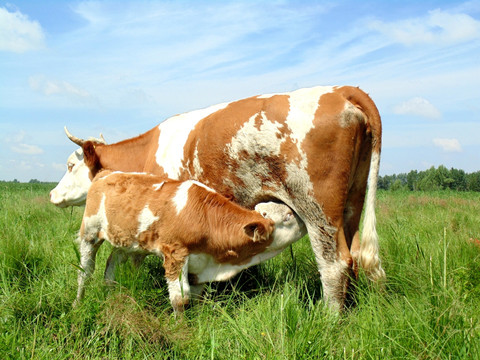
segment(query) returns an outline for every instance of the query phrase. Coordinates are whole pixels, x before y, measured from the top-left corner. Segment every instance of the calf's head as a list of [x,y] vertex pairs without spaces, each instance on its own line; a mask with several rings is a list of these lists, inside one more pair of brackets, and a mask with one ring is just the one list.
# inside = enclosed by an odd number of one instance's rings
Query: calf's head
[[[84,151],[82,148],[86,141],[78,138],[70,134],[65,127],[65,131],[69,139],[81,147],[78,149],[69,156],[67,162],[67,171],[54,189],[50,193],[50,201],[55,205],[60,207],[75,206],[79,206],[85,204],[87,194],[91,184],[91,171],[84,160]],[[98,143],[105,144],[106,142],[101,134],[99,139],[93,139],[87,143]]]
[[275,228],[272,235],[273,237],[273,242],[270,248],[280,248],[288,245],[299,239],[306,234],[306,229],[304,224],[295,212],[294,212],[286,205],[282,203],[267,202],[265,203],[260,203],[255,206],[255,211],[259,212],[264,218],[270,219],[275,223]]
[[272,221],[268,222],[253,222],[248,224],[243,227],[245,233],[251,241],[256,242],[264,242],[270,239],[270,237],[274,229],[274,225]]

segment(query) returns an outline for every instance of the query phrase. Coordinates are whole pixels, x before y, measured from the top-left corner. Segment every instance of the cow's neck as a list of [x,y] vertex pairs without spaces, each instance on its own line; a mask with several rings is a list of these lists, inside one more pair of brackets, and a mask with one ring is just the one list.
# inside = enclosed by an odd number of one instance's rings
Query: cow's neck
[[119,171],[141,172],[150,170],[151,166],[148,162],[155,158],[155,153],[158,146],[158,139],[159,131],[157,126],[155,128],[137,137],[125,140],[114,144],[102,146],[98,146],[96,151],[103,168]]

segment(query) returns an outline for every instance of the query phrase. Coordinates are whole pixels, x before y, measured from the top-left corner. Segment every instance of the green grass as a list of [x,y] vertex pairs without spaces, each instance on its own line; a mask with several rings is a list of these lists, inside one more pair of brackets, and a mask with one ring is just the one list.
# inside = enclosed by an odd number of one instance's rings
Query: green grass
[[480,247],[474,243],[480,236],[480,194],[447,192],[427,193],[380,192],[378,196],[377,217],[382,259],[388,279],[383,290],[370,285],[362,274],[356,286],[355,306],[338,316],[325,309],[321,300],[320,282],[308,240],[304,239],[293,245],[294,259],[287,250],[273,260],[244,272],[229,282],[209,284],[204,300],[186,310],[184,318],[175,319],[171,311],[160,261],[151,256],[137,271],[128,263],[118,269],[117,278],[119,285],[110,290],[104,286],[102,276],[110,245],[102,246],[97,259],[97,270],[87,289],[83,303],[76,309],[70,308],[76,293],[76,268],[78,261],[74,248],[83,208],[59,209],[48,203],[48,192],[53,186],[41,184],[12,184],[0,183],[0,359],[3,359],[264,359],[480,359]]

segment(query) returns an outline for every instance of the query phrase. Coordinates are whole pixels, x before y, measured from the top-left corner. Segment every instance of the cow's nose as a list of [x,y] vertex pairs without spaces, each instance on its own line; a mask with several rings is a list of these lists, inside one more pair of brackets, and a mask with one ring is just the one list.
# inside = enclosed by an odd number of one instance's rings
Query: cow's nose
[[50,200],[50,202],[54,203],[56,198],[56,193],[53,189],[52,192],[51,190],[49,194]]

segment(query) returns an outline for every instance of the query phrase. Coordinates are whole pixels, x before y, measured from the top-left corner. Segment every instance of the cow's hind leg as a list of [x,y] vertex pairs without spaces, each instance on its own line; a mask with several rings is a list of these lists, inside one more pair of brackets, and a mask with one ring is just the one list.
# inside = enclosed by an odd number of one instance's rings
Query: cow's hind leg
[[96,255],[99,247],[103,242],[103,240],[93,239],[95,240],[91,241],[84,239],[80,239],[80,268],[78,271],[78,279],[77,277],[78,286],[77,295],[72,307],[75,307],[79,304],[83,297],[85,292],[85,287],[86,283],[89,279],[93,273],[95,269],[95,265]]
[[344,234],[341,226],[337,231],[332,227],[328,227],[328,231],[307,225],[307,228],[311,244],[315,255],[322,284],[324,300],[328,306],[334,310],[339,311],[343,309],[352,270],[352,259],[344,240]]

